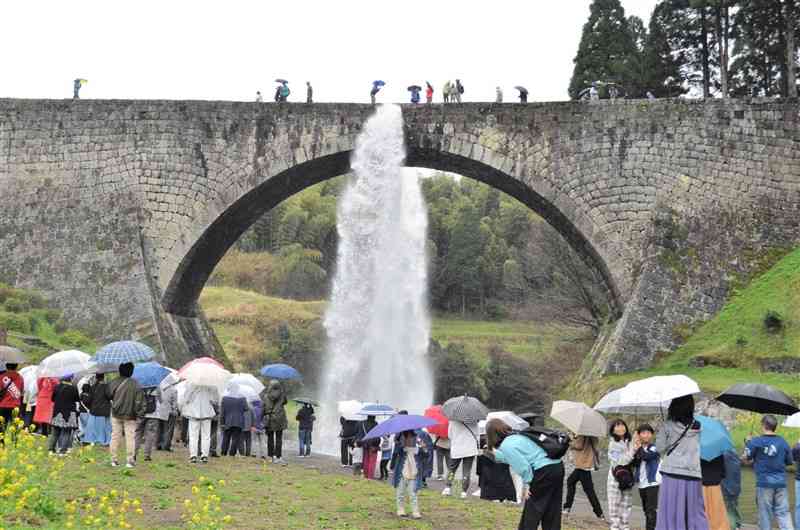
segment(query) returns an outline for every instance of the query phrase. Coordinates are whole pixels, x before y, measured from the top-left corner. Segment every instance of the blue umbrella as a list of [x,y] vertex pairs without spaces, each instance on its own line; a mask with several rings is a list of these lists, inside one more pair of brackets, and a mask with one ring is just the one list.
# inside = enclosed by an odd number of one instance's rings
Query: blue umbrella
[[151,348],[144,344],[134,341],[118,341],[106,345],[96,352],[94,356],[91,360],[100,365],[119,365],[125,363],[132,363],[148,361],[155,357],[155,353]]
[[695,415],[695,419],[701,424],[700,445],[701,459],[705,461],[710,461],[720,456],[730,449],[735,449],[729,433],[724,424],[718,420],[705,416],[699,415]]
[[370,404],[366,404],[358,414],[366,416],[391,416],[397,414],[397,411],[390,406],[383,404],[372,403]]
[[429,417],[417,415],[396,415],[371,429],[362,440],[378,438],[388,435],[430,427],[438,424],[438,421]]
[[292,379],[301,379],[302,377],[298,371],[292,367],[281,363],[269,364],[261,368],[260,372],[262,376],[273,379],[285,380]]
[[373,80],[373,85],[377,87],[381,87],[385,85],[386,83],[382,80],[375,80],[374,82]]
[[145,388],[158,386],[170,373],[170,370],[162,366],[156,362],[147,362],[145,363],[139,364],[134,367],[133,377],[141,386]]

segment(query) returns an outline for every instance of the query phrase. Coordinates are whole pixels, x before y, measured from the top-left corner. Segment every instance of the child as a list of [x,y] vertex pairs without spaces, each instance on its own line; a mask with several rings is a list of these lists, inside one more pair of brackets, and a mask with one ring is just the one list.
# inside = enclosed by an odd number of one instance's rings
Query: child
[[392,454],[392,437],[387,435],[382,437],[380,447],[381,454],[380,471],[380,480],[384,481],[388,479],[388,467]]
[[658,496],[661,479],[659,471],[660,456],[653,442],[654,430],[649,424],[641,424],[637,430],[637,438],[634,443],[636,468],[634,474],[637,481],[646,523],[646,530],[655,530],[657,519]]
[[633,461],[633,445],[631,441],[631,435],[627,425],[622,419],[616,419],[611,424],[609,432],[610,439],[608,448],[609,470],[607,481],[608,518],[611,528],[615,530],[630,530],[629,520],[632,507],[632,492],[630,488],[622,489],[613,471],[619,466],[627,466]]
[[759,525],[762,530],[770,529],[774,517],[782,530],[789,530],[793,528],[789,506],[789,494],[787,488],[785,468],[793,462],[790,448],[785,440],[776,434],[778,422],[774,415],[765,415],[762,419],[761,424],[764,435],[754,438],[748,438],[745,448],[745,459],[747,463],[753,463],[756,479],[756,496],[758,511]]
[[595,515],[599,519],[604,519],[603,509],[595,491],[592,474],[599,466],[599,455],[597,450],[598,438],[591,436],[576,435],[570,442],[570,453],[573,458],[574,469],[567,479],[567,494],[563,509],[563,515],[568,515],[573,507],[577,484],[580,483],[591,505]]
[[71,449],[74,431],[78,428],[78,407],[80,400],[78,391],[71,381],[72,375],[64,376],[52,392],[53,414],[50,424],[52,428],[48,445],[51,453],[65,454]]
[[420,441],[414,431],[404,431],[395,446],[392,457],[392,467],[394,471],[392,483],[396,490],[397,516],[406,517],[405,504],[405,497],[407,492],[412,508],[412,518],[417,519],[422,518],[419,509],[417,492],[421,486],[425,454]]
[[353,468],[353,472],[354,476],[358,476],[362,473],[363,465],[363,450],[359,447],[354,446],[350,445],[348,449],[350,454],[350,461]]

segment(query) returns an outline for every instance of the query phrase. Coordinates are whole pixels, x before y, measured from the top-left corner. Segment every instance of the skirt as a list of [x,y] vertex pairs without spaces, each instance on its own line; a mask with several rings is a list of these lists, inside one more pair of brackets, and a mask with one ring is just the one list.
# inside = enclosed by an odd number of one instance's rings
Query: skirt
[[702,487],[705,506],[705,510],[709,525],[709,530],[730,530],[730,525],[727,514],[727,512],[720,485],[714,486],[704,486]]
[[110,444],[111,436],[111,422],[109,417],[96,416],[89,414],[84,434],[82,440],[85,443],[92,443],[106,446]]
[[709,526],[705,511],[702,484],[700,480],[687,480],[664,474],[662,480],[659,495],[657,525],[656,530],[709,530]]
[[53,426],[61,428],[78,428],[78,417],[77,413],[73,411],[74,412],[70,412],[69,417],[65,418],[61,413],[54,415],[50,423]]

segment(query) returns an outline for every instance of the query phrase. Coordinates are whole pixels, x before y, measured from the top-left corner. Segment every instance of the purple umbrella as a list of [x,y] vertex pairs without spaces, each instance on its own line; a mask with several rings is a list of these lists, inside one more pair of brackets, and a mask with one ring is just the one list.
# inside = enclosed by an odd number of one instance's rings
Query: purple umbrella
[[417,415],[406,415],[397,415],[371,429],[362,440],[374,439],[393,434],[420,429],[438,424],[438,421],[429,417]]

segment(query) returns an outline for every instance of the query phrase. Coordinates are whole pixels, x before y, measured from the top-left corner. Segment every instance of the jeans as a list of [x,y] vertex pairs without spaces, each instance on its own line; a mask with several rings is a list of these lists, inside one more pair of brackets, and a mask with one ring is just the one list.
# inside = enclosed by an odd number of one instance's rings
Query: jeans
[[588,470],[575,468],[567,480],[567,494],[565,502],[563,506],[565,510],[571,510],[575,497],[577,484],[580,483],[584,492],[589,500],[594,512],[597,517],[603,517],[603,509],[596,494],[592,478],[592,473]]
[[189,449],[190,457],[196,458],[198,455],[198,447],[201,457],[208,458],[211,442],[211,425],[212,423],[210,419],[204,419],[200,420],[194,419],[190,419],[188,425]]
[[118,462],[118,453],[124,436],[126,449],[126,460],[128,464],[133,464],[135,459],[135,449],[137,420],[126,420],[113,417],[111,417],[112,429],[112,433],[110,445],[110,451],[112,462]]
[[144,445],[144,455],[146,459],[150,459],[153,448],[157,445],[158,433],[160,420],[155,418],[140,418],[137,423],[136,434],[136,446],[135,450],[137,454],[140,448]]
[[459,459],[450,459],[448,466],[448,472],[446,484],[447,488],[452,488],[453,482],[457,468],[461,463],[462,471],[462,492],[467,493],[470,486],[473,463],[476,457],[472,456]]
[[657,512],[658,502],[659,486],[652,486],[639,489],[640,498],[642,502],[642,507],[645,517],[645,526],[646,530],[655,530],[657,522]]
[[58,452],[64,454],[72,447],[72,441],[75,428],[65,428],[53,426],[48,439],[48,447],[50,452]]
[[267,442],[268,456],[280,459],[282,456],[282,447],[283,431],[267,431]]
[[770,530],[773,517],[778,523],[780,530],[794,530],[791,515],[789,510],[788,501],[789,496],[787,488],[765,488],[757,487],[756,496],[758,512],[759,530]]
[[171,451],[171,446],[177,420],[177,416],[173,414],[170,414],[169,419],[161,422],[160,428],[159,449],[166,451]]
[[353,443],[353,438],[341,438],[340,449],[341,464],[344,466],[351,466],[353,462],[352,461],[352,456],[350,453],[350,449]]
[[236,456],[237,452],[239,449],[240,441],[242,434],[242,429],[237,427],[230,427],[223,430],[221,449],[221,456]]
[[436,447],[435,451],[436,455],[437,467],[437,475],[440,477],[444,477],[449,466],[450,460],[450,453],[449,449],[445,449],[440,447]]
[[311,451],[312,431],[310,430],[299,430],[299,456],[306,456],[310,455]]
[[723,491],[723,498],[726,508],[731,529],[732,530],[739,530],[742,523],[742,517],[739,508],[739,496],[727,496]]
[[409,498],[413,514],[419,514],[418,498],[416,488],[416,479],[407,479],[401,476],[396,491],[396,501],[398,513],[405,511],[405,501],[406,493]]

